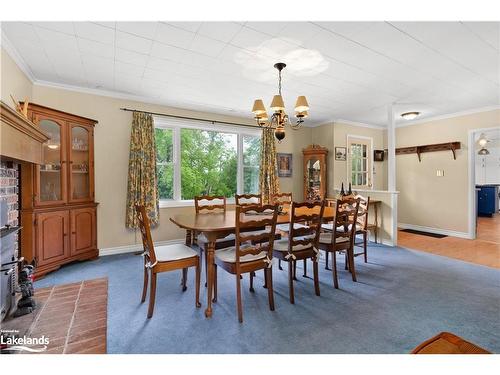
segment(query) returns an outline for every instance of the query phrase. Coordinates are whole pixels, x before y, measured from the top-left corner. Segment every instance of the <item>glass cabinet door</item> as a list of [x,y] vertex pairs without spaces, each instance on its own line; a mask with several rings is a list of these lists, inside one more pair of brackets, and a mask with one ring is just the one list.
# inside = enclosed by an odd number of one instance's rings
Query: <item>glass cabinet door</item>
[[307,161],[306,172],[306,177],[307,195],[306,199],[313,201],[321,199],[321,190],[320,192],[321,184],[321,165],[320,160],[316,159],[317,158],[312,158]]
[[35,197],[36,204],[41,205],[46,205],[58,203],[65,200],[65,149],[63,125],[51,119],[45,118],[39,118],[37,122],[40,127],[47,135],[49,139],[43,146],[43,165],[37,166],[38,176],[37,193]]
[[70,145],[70,193],[69,191],[70,201],[83,201],[92,199],[91,182],[91,137],[91,130],[86,127],[78,125],[71,125],[71,134],[69,139]]

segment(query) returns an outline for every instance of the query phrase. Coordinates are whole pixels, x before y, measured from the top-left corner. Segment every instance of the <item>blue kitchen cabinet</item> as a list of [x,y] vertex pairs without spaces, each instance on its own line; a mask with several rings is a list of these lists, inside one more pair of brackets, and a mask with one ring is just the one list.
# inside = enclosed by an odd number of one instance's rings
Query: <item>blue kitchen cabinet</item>
[[499,186],[492,186],[484,185],[482,186],[477,186],[478,190],[477,193],[478,195],[477,204],[478,216],[491,216],[498,211],[499,193]]

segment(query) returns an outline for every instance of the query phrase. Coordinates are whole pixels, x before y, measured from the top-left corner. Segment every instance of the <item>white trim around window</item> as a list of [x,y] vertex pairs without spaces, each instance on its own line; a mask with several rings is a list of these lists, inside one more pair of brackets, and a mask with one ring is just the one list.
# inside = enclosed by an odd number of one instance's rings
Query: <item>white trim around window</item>
[[[173,143],[173,166],[174,170],[173,193],[173,199],[166,199],[160,200],[160,208],[194,206],[194,200],[185,200],[181,199],[181,168],[180,160],[181,156],[180,133],[181,128],[197,129],[209,131],[215,131],[237,135],[237,155],[238,159],[237,178],[237,194],[242,194],[243,190],[243,136],[261,137],[261,130],[257,128],[253,129],[249,127],[237,126],[218,124],[215,122],[211,124],[204,121],[179,119],[160,116],[154,116],[154,124],[156,128],[168,129],[172,129]],[[227,204],[235,204],[234,198],[227,198]]]
[[[370,149],[368,155],[369,162],[370,166],[370,170],[368,172],[368,178],[369,180],[367,185],[360,185],[365,188],[371,190],[374,186],[374,181],[373,172],[374,168],[373,151],[373,138],[371,137],[351,134],[347,134],[346,138],[347,150],[347,167],[346,165],[347,181],[352,183],[352,175],[351,152],[351,140],[356,139],[365,140],[370,142]],[[352,187],[357,189],[359,186],[354,186]]]

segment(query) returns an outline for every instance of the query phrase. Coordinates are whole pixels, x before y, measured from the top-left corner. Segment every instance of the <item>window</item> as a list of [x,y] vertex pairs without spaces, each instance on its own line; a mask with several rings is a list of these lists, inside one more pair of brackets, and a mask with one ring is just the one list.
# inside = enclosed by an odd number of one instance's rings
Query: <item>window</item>
[[161,117],[155,117],[155,133],[157,149],[157,163],[158,185],[161,206],[171,206],[191,204],[194,197],[198,195],[222,195],[231,199],[238,193],[257,193],[259,189],[260,141],[260,130],[240,127],[209,125],[203,122],[172,119]]
[[372,161],[372,138],[354,137],[348,136],[348,146],[349,148],[348,153],[349,157],[348,166],[349,170],[348,171],[349,181],[351,182],[353,187],[357,187],[372,188],[372,173],[371,169]]

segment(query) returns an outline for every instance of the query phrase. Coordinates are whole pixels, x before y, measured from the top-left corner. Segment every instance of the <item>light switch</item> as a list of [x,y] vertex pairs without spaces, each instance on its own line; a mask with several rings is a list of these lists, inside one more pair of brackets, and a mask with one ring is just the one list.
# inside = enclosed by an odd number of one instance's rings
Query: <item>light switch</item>
[[444,175],[444,170],[437,170],[436,172],[436,176],[439,177],[443,177]]

